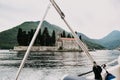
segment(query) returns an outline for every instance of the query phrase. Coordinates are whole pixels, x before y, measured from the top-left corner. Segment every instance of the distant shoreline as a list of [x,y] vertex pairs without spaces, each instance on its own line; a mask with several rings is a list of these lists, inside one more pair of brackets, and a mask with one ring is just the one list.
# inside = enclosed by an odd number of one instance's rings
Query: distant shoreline
[[[32,52],[84,52],[81,50],[42,50],[40,51],[29,51]],[[15,51],[17,52],[26,52],[26,50],[21,50],[19,51]],[[91,51],[97,51],[95,50],[88,50]],[[16,50],[12,50],[14,51]]]
[[[82,50],[45,50],[43,51],[29,51],[32,52],[82,52]],[[19,52],[27,52],[24,50],[22,51],[16,51]]]

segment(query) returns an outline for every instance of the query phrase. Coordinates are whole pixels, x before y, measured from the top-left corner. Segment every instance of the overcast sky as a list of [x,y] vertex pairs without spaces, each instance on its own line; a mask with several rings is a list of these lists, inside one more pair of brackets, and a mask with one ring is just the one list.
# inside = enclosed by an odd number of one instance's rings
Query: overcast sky
[[[109,33],[114,30],[119,30],[120,32],[120,0],[55,0],[61,8],[64,13],[65,13],[66,17],[66,19],[75,31],[77,31],[83,33],[89,37],[98,39],[103,37]],[[0,31],[2,31],[16,26],[26,21],[36,21],[41,20],[42,17],[48,4],[49,4],[49,0],[0,0]],[[46,20],[52,24],[58,25],[59,26],[67,30],[68,30],[64,23],[63,22],[60,18],[58,14],[52,6],[47,16]]]

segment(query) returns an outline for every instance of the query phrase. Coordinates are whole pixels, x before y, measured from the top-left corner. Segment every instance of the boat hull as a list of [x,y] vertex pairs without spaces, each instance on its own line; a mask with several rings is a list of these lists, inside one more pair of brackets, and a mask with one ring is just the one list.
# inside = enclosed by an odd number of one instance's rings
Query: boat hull
[[[75,76],[69,75],[64,76],[61,80],[94,80],[94,75],[86,77],[87,78],[83,77]],[[116,77],[115,80],[120,80],[120,65],[117,65],[112,67],[108,69],[107,69],[109,73],[110,73]],[[103,80],[105,80],[106,75],[107,75],[105,71],[103,71],[102,74]]]
[[86,77],[81,77],[77,76],[68,75],[61,79],[62,80],[91,80],[89,79],[84,78]]

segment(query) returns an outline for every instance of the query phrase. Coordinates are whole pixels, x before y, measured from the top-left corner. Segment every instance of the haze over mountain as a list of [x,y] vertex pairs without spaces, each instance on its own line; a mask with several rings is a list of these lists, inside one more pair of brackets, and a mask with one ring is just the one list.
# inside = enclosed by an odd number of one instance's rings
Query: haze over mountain
[[116,30],[113,31],[103,38],[99,40],[96,40],[96,42],[109,49],[114,49],[120,47],[120,31]]

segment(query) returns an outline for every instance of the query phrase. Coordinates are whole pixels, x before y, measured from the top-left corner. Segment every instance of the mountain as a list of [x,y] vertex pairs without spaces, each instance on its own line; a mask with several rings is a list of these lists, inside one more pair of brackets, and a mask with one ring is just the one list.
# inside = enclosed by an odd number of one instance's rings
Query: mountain
[[[27,22],[25,22],[15,27],[5,31],[1,32],[0,33],[0,48],[7,49],[13,48],[14,46],[18,45],[17,41],[17,37],[18,29],[20,28],[24,31],[30,31],[32,29],[36,29],[38,24],[39,24],[39,21],[35,22],[31,21]],[[49,23],[50,22],[44,21],[41,29],[42,32],[44,28],[47,27],[50,34],[51,34],[54,29],[56,31],[54,32],[61,33],[66,30],[63,29],[61,28],[60,27]],[[102,46],[90,41],[91,39],[88,38],[88,37],[81,33],[78,34],[81,35],[83,40],[88,46],[90,48],[103,49],[103,47]],[[68,34],[67,30],[66,33],[67,34]]]
[[91,39],[85,35],[81,33],[77,33],[79,37],[80,35],[81,37],[83,42],[87,45],[89,49],[105,49],[105,47],[98,43],[93,40],[95,39]]
[[114,49],[120,47],[120,31],[116,30],[113,31],[103,38],[99,40],[96,41],[96,42],[109,49]]
[[[0,48],[7,49],[12,48],[16,45],[18,45],[17,41],[17,37],[18,29],[21,28],[22,28],[23,31],[30,31],[32,29],[36,29],[38,24],[39,24],[39,21],[35,22],[31,21],[27,22],[25,22],[15,27],[5,31],[1,32],[0,33]],[[51,34],[54,29],[57,33],[58,31],[61,32],[63,31],[63,29],[57,26],[51,24],[46,21],[44,21],[42,26],[41,31],[43,31],[43,30],[46,26],[49,30],[49,34],[50,32]]]

